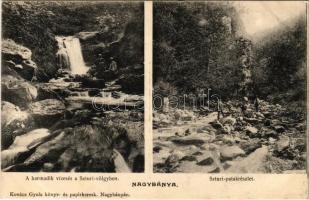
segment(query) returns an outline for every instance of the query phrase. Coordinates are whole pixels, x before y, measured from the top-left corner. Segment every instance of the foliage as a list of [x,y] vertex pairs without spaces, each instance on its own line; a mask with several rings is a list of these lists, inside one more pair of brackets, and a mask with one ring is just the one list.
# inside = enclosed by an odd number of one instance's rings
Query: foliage
[[22,2],[18,1],[5,1],[3,4],[2,21],[3,33],[3,38],[8,38],[31,49],[33,56],[33,60],[51,77],[56,73],[56,59],[55,55],[58,47],[55,39],[55,35],[74,35],[83,31],[88,32],[95,31],[99,32],[96,43],[102,42],[109,43],[119,39],[122,36],[126,26],[134,17],[141,19],[143,14],[142,3],[109,2],[89,2],[55,1],[26,1]]
[[268,96],[272,98],[283,100],[287,102],[300,100],[305,101],[306,95],[306,23],[305,16],[301,16],[300,18],[294,19],[281,28],[273,32],[273,33],[262,39],[264,41],[257,44],[255,48],[256,50],[256,58],[257,62],[253,73],[256,91],[262,96]]
[[236,12],[232,6],[228,3],[212,3],[192,3],[188,4],[178,3],[158,3],[154,5],[154,80],[156,83],[158,76],[176,86],[180,92],[196,92],[200,88],[210,88],[219,93],[228,95],[232,93],[231,86],[237,86],[238,79],[236,75],[238,72],[238,60],[235,54],[235,48],[237,48],[235,33],[238,27],[238,22]]

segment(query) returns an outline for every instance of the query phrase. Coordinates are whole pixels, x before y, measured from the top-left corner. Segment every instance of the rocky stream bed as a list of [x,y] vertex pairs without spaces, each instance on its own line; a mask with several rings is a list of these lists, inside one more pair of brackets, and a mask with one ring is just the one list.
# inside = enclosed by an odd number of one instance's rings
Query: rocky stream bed
[[202,114],[197,110],[188,110],[172,109],[167,112],[158,112],[154,113],[154,144],[153,148],[154,166],[154,171],[164,173],[276,173],[305,173],[306,153],[306,136],[305,131],[306,127],[305,120],[301,118],[293,118],[284,107],[278,104],[274,105],[262,100],[259,112],[255,112],[253,105],[250,105],[246,112],[242,112],[235,103],[229,102],[224,105],[225,109],[225,117],[217,119],[217,112],[210,111]]
[[70,69],[59,69],[52,79],[47,82],[39,82],[35,80],[37,69],[36,65],[31,59],[31,51],[9,40],[5,42],[2,51],[4,59],[1,84],[2,88],[1,117],[1,156],[2,160],[1,167],[3,171],[21,172],[25,171],[64,172],[143,172],[144,168],[144,127],[143,96],[126,94],[122,92],[121,85],[116,84],[118,80],[108,82],[90,76],[86,74],[73,74]]

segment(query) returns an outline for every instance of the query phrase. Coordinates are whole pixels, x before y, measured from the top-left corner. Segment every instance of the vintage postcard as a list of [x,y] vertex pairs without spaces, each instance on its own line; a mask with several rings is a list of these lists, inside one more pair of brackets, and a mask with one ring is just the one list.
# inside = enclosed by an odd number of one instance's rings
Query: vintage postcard
[[3,0],[1,4],[1,146],[0,199],[249,199],[308,199],[308,148],[307,69],[308,3],[304,1],[70,1],[21,1]]

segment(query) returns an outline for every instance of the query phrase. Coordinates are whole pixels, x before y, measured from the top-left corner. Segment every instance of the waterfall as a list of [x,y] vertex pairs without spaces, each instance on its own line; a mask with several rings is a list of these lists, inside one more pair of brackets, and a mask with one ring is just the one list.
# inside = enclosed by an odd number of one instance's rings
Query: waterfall
[[79,39],[73,36],[64,37],[58,36],[57,35],[56,40],[57,40],[59,49],[57,53],[58,65],[59,63],[60,68],[70,68],[72,74],[85,74],[88,70],[89,69],[85,64],[82,54],[81,47]]

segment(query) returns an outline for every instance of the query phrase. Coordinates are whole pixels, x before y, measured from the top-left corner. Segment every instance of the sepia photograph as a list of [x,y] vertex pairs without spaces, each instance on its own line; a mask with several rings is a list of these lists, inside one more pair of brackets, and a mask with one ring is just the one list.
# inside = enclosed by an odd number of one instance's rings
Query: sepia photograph
[[144,2],[61,1],[4,1],[2,5],[1,94],[1,164],[2,172],[100,172],[121,173],[144,172]]
[[306,150],[306,47],[307,41],[306,6],[305,2],[269,2],[265,1],[241,2],[219,1],[221,2],[153,2],[153,169],[154,173],[243,173],[262,174],[266,173],[279,174],[306,174]]

